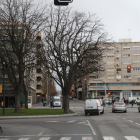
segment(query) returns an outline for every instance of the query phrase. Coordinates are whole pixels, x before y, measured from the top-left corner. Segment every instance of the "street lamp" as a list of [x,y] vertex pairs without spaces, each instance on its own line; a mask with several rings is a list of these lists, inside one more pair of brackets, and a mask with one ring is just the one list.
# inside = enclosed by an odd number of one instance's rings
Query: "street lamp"
[[3,62],[3,115],[5,115],[5,71],[4,70],[5,62]]

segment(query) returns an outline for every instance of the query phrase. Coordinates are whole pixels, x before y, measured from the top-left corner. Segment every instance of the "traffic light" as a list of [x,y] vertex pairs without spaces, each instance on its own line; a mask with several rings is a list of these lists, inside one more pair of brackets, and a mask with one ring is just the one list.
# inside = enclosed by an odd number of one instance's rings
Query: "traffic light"
[[130,73],[131,71],[131,66],[127,66],[127,72]]
[[111,95],[111,92],[108,92],[108,95]]
[[74,0],[54,0],[54,5],[65,6],[66,6]]

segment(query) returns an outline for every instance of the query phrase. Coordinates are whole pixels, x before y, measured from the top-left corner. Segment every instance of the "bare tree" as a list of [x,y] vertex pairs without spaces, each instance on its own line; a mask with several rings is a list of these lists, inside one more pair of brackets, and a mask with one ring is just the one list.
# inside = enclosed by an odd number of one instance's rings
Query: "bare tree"
[[26,99],[25,107],[28,108],[27,103],[28,94],[27,92],[26,85],[27,85],[26,81],[28,76],[27,74],[30,74],[30,70],[35,66],[36,54],[36,45],[37,43],[36,38],[36,34],[39,28],[43,25],[44,21],[43,19],[44,17],[44,10],[43,8],[33,4],[33,1],[27,0],[4,0],[2,4],[0,6],[0,58],[2,62],[5,62],[5,67],[9,80],[12,85],[14,89],[15,95],[15,111],[16,113],[20,112],[20,104],[19,95],[22,91],[25,95],[25,101]]
[[74,77],[75,78],[82,77],[87,74],[95,71],[99,71],[103,70],[101,66],[102,57],[103,51],[101,44],[104,45],[108,42],[106,30],[105,32],[104,27],[104,26],[101,22],[101,21],[95,14],[91,15],[92,14],[86,14],[81,12],[73,11],[69,8],[68,7],[64,8],[61,7],[55,8],[51,6],[47,13],[49,18],[46,21],[46,25],[44,31],[44,39],[46,50],[44,54],[43,61],[47,68],[50,70],[52,78],[56,81],[57,84],[61,87],[63,96],[63,104],[64,112],[67,113],[69,112],[69,99],[68,97],[70,89],[72,85]]

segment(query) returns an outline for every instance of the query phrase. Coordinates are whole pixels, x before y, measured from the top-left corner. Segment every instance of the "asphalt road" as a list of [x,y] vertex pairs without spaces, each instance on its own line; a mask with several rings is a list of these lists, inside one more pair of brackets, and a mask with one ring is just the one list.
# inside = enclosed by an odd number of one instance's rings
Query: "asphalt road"
[[0,134],[0,140],[140,140],[140,113],[138,113],[138,109],[136,107],[132,108],[128,107],[127,112],[129,113],[122,113],[120,112],[116,113],[112,113],[111,106],[110,107],[106,106],[105,109],[105,113],[99,116],[97,115],[91,115],[85,116],[84,113],[84,101],[76,100],[70,100],[70,109],[78,113],[78,116],[64,117],[48,118],[26,119],[6,119],[0,120],[0,124],[3,126],[4,132]]

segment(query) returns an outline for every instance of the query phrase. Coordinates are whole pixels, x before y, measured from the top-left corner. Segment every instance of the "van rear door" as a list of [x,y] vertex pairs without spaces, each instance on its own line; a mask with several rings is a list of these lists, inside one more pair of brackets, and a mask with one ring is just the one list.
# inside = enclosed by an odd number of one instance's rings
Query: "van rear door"
[[86,100],[86,109],[97,109],[96,101],[92,99],[88,99],[90,100]]

